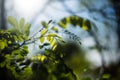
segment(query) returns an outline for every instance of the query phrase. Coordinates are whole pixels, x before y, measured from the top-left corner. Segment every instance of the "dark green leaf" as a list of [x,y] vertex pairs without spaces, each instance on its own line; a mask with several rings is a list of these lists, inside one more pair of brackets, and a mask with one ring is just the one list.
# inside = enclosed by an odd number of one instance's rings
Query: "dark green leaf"
[[42,24],[44,28],[48,28],[48,24],[46,22],[42,21],[41,24]]
[[23,30],[24,33],[27,37],[29,34],[29,30],[31,26],[31,24],[30,23],[26,23]]

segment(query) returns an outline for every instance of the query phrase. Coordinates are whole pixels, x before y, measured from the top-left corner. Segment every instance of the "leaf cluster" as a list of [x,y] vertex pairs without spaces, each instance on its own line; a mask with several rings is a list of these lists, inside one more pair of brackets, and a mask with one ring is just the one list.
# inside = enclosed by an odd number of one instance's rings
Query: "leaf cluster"
[[[58,34],[60,31],[58,27],[54,26],[50,27],[50,25],[49,25],[52,21],[51,19],[48,23],[43,21],[41,24],[42,24],[42,29],[38,32],[34,34],[30,37],[27,36],[29,36],[31,24],[29,23],[25,23],[25,22],[24,18],[22,18],[18,21],[14,18],[10,16],[9,18],[8,16],[8,21],[13,27],[10,29],[5,31],[1,30],[0,31],[0,70],[2,69],[6,69],[6,74],[9,70],[11,75],[12,74],[15,78],[15,80],[35,80],[33,79],[42,80],[77,80],[77,76],[73,70],[68,66],[66,64],[64,58],[65,56],[64,47],[60,45],[66,44],[65,43],[61,35],[60,37]],[[82,20],[84,22],[82,26],[83,29],[86,30],[90,30],[91,28],[91,26],[87,23],[90,23],[90,21],[85,20],[82,18],[80,18],[75,16],[71,16],[73,17],[67,17],[61,20],[58,24],[58,25],[64,29],[67,25],[67,23],[69,23],[73,25],[77,25],[81,26],[82,23],[77,23]],[[27,44],[30,44],[36,41],[37,40],[39,40],[40,44],[39,45],[40,50],[43,49],[44,49],[44,53],[39,55],[35,55],[30,58],[26,57],[29,52]],[[65,33],[70,35],[70,37],[79,42],[80,44],[79,37],[73,33],[70,32],[66,30]],[[38,34],[40,34],[40,36],[38,37],[34,37]],[[71,20],[70,21],[70,22],[67,21]],[[76,22],[74,21],[75,19],[76,21]]]

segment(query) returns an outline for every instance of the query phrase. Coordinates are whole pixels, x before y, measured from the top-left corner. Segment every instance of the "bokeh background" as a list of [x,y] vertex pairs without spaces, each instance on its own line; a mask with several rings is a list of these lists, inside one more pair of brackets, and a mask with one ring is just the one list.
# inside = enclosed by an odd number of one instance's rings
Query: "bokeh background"
[[[82,30],[78,28],[72,27],[68,28],[67,30],[74,33],[78,36],[80,37],[82,45],[81,46],[83,50],[84,50],[86,54],[85,55],[86,59],[91,63],[91,68],[97,68],[104,65],[106,69],[106,73],[107,71],[110,72],[112,74],[120,75],[120,29],[120,8],[120,1],[118,0],[0,0],[0,29],[7,29],[11,27],[7,22],[7,18],[8,16],[12,16],[16,18],[18,20],[23,17],[26,21],[31,23],[32,25],[31,29],[30,30],[30,36],[41,28],[41,26],[40,22],[43,21],[47,21],[52,20],[54,23],[54,25],[61,19],[68,16],[73,15],[77,15],[86,19],[88,19],[95,24],[94,26],[99,30],[94,30],[93,34],[91,34]],[[32,45],[29,45],[29,50],[31,50],[28,56],[31,56],[35,54],[39,49],[34,44],[30,44]],[[69,39],[67,35],[63,35],[66,39]],[[120,78],[118,78],[114,80],[119,80]],[[62,34],[62,30],[61,33]]]

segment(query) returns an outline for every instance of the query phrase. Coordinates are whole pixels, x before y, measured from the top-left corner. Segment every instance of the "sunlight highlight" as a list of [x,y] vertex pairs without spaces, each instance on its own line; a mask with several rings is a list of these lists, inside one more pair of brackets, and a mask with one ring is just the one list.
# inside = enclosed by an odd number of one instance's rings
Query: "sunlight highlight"
[[23,16],[24,17],[28,17],[28,18],[33,16],[40,11],[43,7],[47,0],[14,0],[14,4],[13,2],[14,6],[14,8],[17,14]]

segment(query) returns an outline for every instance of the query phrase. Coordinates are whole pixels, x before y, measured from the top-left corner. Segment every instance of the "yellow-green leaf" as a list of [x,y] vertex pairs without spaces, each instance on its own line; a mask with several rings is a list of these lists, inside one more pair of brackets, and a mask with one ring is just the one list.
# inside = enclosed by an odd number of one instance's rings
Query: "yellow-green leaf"
[[47,40],[50,41],[51,37],[47,37]]
[[44,29],[40,32],[42,37],[43,36],[48,32],[48,29]]
[[1,41],[3,40],[0,40],[0,50],[1,50],[5,48],[7,44],[6,44],[5,40]]
[[57,45],[54,45],[52,48],[53,51],[56,49]]
[[49,37],[55,37],[62,38],[56,34],[52,33],[48,34]]
[[43,62],[47,57],[44,55],[41,56],[41,61]]
[[67,25],[60,21],[58,24],[59,26],[63,28],[67,28]]
[[54,41],[50,41],[50,44],[52,48],[55,44],[56,46],[56,40],[52,40]]
[[51,44],[54,39],[53,37],[52,37],[47,37],[47,39]]
[[80,27],[84,30],[90,30],[91,28],[91,24],[89,20],[83,20],[83,25]]
[[58,28],[54,26],[52,28],[50,28],[56,32],[58,32]]
[[46,39],[44,37],[40,37],[40,42],[43,43],[44,43],[44,39]]

